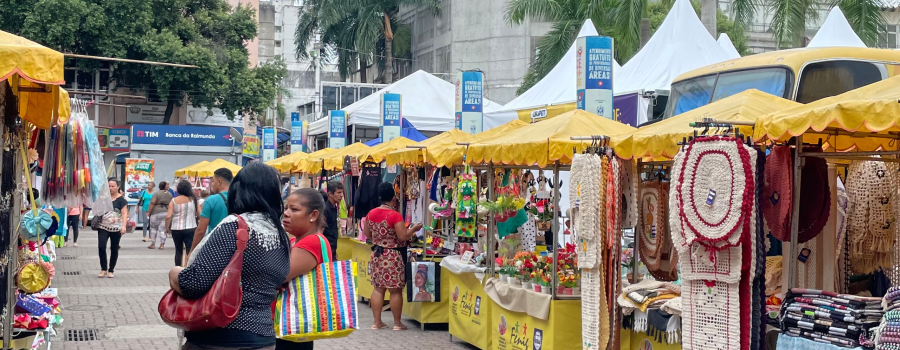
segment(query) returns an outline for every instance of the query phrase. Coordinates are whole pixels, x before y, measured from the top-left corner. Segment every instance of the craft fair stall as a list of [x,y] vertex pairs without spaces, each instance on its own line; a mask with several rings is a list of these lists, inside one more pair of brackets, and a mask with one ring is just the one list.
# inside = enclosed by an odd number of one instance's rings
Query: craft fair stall
[[[290,168],[288,171],[293,174],[297,174],[300,180],[298,182],[300,187],[306,187],[315,188],[320,180],[316,176],[317,174],[306,173],[304,168],[311,166],[311,159],[320,159],[324,156],[336,151],[335,149],[325,148],[311,153],[304,157],[295,160],[290,164]],[[285,164],[286,167],[289,164]]]
[[[575,219],[574,242],[541,254],[535,252],[535,239],[540,231],[537,227],[549,222],[550,234],[557,236],[560,230],[561,187],[565,187],[572,201],[577,201],[578,193],[591,192],[595,198],[608,189],[601,189],[599,176],[592,177],[595,187],[582,189],[580,182],[570,178],[570,184],[559,184],[560,173],[572,165],[571,175],[581,172],[579,163],[572,160],[587,156],[576,152],[604,153],[595,157],[618,164],[617,158],[592,144],[601,135],[619,135],[631,132],[635,128],[577,109],[550,119],[512,130],[494,139],[469,144],[465,159],[468,164],[487,164],[488,197],[481,205],[491,213],[486,255],[496,260],[488,265],[489,275],[499,272],[500,278],[490,278],[483,287],[490,301],[492,322],[490,340],[490,349],[515,349],[527,347],[561,349],[604,349],[608,343],[611,310],[607,301],[614,283],[607,282],[610,266],[606,260],[618,256],[616,244],[607,246],[610,237],[619,237],[617,220],[611,220],[610,225],[578,231],[579,209],[591,214],[584,218],[619,217],[616,207],[601,207],[600,202],[579,202],[569,210],[569,219]],[[542,182],[549,184],[550,188],[539,188],[541,181],[531,181],[533,168],[540,174],[550,166],[554,172]],[[618,270],[616,263],[614,269],[617,280]],[[571,140],[572,136],[587,139]],[[590,234],[602,236],[595,240]],[[601,175],[599,168],[592,174]],[[609,181],[618,185],[620,181]]]
[[[441,181],[442,169],[429,168],[423,155],[428,148],[435,149],[455,144],[470,138],[471,134],[455,129],[451,130],[419,142],[388,153],[385,158],[385,165],[391,167],[399,167],[399,175],[394,182],[401,196],[400,212],[404,215],[405,221],[411,224],[422,223],[426,227],[416,234],[416,241],[412,246],[410,260],[406,262],[409,273],[408,287],[405,291],[406,301],[403,306],[403,313],[421,324],[424,330],[426,324],[449,323],[450,300],[449,275],[446,268],[441,267],[442,261],[452,255],[459,255],[471,250],[472,245],[456,244],[455,233],[451,233],[456,213],[432,219],[432,211],[438,212],[451,210],[448,205],[438,203],[432,204],[430,187],[435,186],[434,198],[435,202],[447,198],[446,203],[452,202],[457,196],[446,195],[450,193],[457,194],[454,190],[455,186],[446,186],[446,190],[440,191],[437,187],[445,188]],[[452,180],[454,169],[447,169]],[[458,256],[454,260],[463,264]],[[437,207],[447,207],[437,211]],[[472,260],[468,254],[466,261]],[[431,183],[430,179],[434,179],[436,183]]]
[[[900,255],[897,248],[900,231],[896,222],[900,208],[898,204],[898,137],[900,133],[899,78],[891,78],[847,93],[767,115],[756,121],[753,140],[773,145],[767,157],[761,207],[771,235],[783,242],[784,258],[781,267],[784,294],[778,294],[780,326],[769,335],[777,340],[779,349],[802,349],[817,346],[835,347],[890,349],[900,344],[895,327],[900,317],[897,307]],[[779,194],[780,202],[770,202],[773,193]],[[809,327],[812,323],[828,327]]]
[[[218,158],[212,161],[202,161],[184,168],[178,169],[174,174],[177,179],[186,175],[188,180],[192,185],[194,190],[199,196],[199,191],[209,189],[210,184],[215,171],[221,168],[226,168],[230,170],[235,174],[243,167],[222,159]],[[169,186],[175,186],[174,182],[170,182]]]
[[[34,172],[39,166],[40,152],[45,150],[45,144],[37,141],[42,132],[45,140],[49,140],[49,133],[59,130],[59,125],[70,125],[71,108],[67,92],[58,86],[64,84],[63,66],[64,62],[62,54],[20,37],[0,31],[0,131],[3,137],[3,146],[0,150],[0,190],[6,203],[0,211],[0,225],[4,233],[0,238],[0,280],[4,284],[0,289],[0,299],[3,303],[3,348],[29,348],[42,346],[62,320],[57,290],[49,287],[53,273],[54,248],[47,235],[58,233],[59,220],[52,219],[52,214],[33,204],[37,199],[31,189],[43,187]],[[85,151],[85,141],[91,141],[78,135],[69,135],[72,142],[81,142],[80,150]],[[55,222],[57,227],[49,227]]]
[[[704,308],[698,300],[711,295],[696,292],[703,288],[685,289],[699,279],[695,264],[699,248],[685,248],[681,238],[669,223],[673,220],[691,222],[678,216],[681,205],[679,194],[684,192],[673,189],[680,181],[676,175],[680,169],[678,159],[690,150],[688,140],[730,138],[732,147],[751,148],[738,141],[742,130],[749,135],[757,118],[780,110],[800,105],[753,89],[682,114],[638,129],[626,136],[612,139],[611,144],[620,158],[637,161],[634,180],[637,205],[629,206],[625,225],[635,227],[632,247],[623,262],[629,282],[616,297],[616,302],[622,311],[623,319],[613,330],[620,332],[620,349],[635,350],[647,348],[680,348],[683,333],[686,344],[695,340],[684,328],[683,318],[692,317],[703,319],[712,308]],[[710,182],[713,170],[729,163],[721,163],[733,158],[717,159],[721,151],[714,149],[705,151],[720,163],[703,164],[706,158],[701,157],[702,168],[696,171],[708,174],[700,177],[709,188],[702,194],[713,198],[710,205],[705,205],[700,209],[714,208],[723,201],[714,199],[720,193],[732,193],[730,189]],[[744,277],[761,287],[761,274],[735,271],[728,275],[723,268],[719,277],[728,281]],[[735,301],[733,306],[761,308],[763,295],[756,289],[757,293]],[[738,318],[715,319],[717,329],[727,325],[749,325],[751,321]],[[711,274],[699,275],[701,280],[717,283],[715,271]],[[702,343],[699,348],[715,348],[724,344]],[[717,179],[732,179],[723,171],[714,174]],[[745,327],[760,335],[761,323],[755,322],[756,327]],[[700,305],[705,313],[695,317],[699,312],[689,308]],[[757,237],[754,245],[764,246],[764,237]],[[704,118],[714,118],[716,123],[703,124]],[[764,258],[754,253],[752,258],[764,263]],[[763,310],[755,309],[753,315],[761,315]],[[698,348],[697,343],[691,343],[690,348]],[[682,275],[677,270],[680,263]],[[725,317],[735,316],[719,313]],[[712,288],[721,287],[713,283]],[[687,308],[691,316],[685,314]]]

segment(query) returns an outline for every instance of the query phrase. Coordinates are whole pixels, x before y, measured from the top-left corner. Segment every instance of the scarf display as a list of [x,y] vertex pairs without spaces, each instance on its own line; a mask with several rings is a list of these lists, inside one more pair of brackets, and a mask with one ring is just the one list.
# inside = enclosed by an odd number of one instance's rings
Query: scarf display
[[861,297],[813,289],[794,288],[789,291],[783,303],[779,314],[780,326],[785,335],[831,344],[836,346],[853,348],[861,346],[870,346],[871,341],[870,330],[878,326],[884,315],[882,308],[882,298]]
[[760,346],[760,326],[761,318],[752,314],[754,309],[761,313],[762,306],[753,306],[754,300],[762,297],[753,291],[760,290],[762,285],[756,278],[765,263],[756,260],[763,243],[757,216],[757,171],[758,152],[735,138],[719,136],[694,138],[674,159],[668,200],[670,211],[668,216],[670,235],[678,253],[683,289],[682,308],[683,349],[749,349]]
[[849,257],[851,269],[854,273],[870,273],[880,266],[891,266],[893,259],[892,254],[896,227],[893,205],[893,199],[897,196],[891,193],[891,185],[897,175],[895,171],[890,171],[884,162],[876,161],[852,161],[849,167],[846,187],[849,198],[849,206],[847,214],[848,239],[850,243]]

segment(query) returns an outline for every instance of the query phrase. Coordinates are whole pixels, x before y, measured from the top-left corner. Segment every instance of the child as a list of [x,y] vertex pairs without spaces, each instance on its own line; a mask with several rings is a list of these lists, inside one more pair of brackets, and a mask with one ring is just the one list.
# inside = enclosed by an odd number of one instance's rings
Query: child
[[210,193],[210,191],[205,189],[200,191],[200,198],[198,201],[198,205],[200,206],[200,210],[202,210],[202,206],[206,198],[209,197]]

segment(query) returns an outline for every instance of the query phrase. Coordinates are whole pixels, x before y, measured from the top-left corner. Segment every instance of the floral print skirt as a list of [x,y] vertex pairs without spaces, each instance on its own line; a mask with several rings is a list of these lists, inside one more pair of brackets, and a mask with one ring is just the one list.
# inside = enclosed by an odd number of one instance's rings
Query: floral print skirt
[[401,255],[398,251],[391,249],[385,249],[380,257],[375,257],[373,252],[369,266],[369,273],[371,277],[371,282],[374,287],[395,288],[403,288],[406,282],[405,277],[405,270]]

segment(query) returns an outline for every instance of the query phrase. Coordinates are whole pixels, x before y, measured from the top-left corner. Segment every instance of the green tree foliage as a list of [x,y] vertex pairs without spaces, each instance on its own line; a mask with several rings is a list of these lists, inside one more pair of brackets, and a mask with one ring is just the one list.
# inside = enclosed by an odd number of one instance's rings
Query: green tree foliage
[[[11,5],[0,6],[0,29],[19,35],[60,51],[91,55],[194,65],[200,68],[181,68],[142,64],[111,63],[114,85],[158,94],[167,104],[164,123],[169,123],[174,107],[188,102],[197,107],[219,108],[231,118],[240,113],[254,118],[271,106],[286,71],[285,62],[277,61],[250,68],[247,50],[243,44],[257,36],[256,12],[249,6],[231,7],[226,0],[7,0]],[[77,60],[80,68],[89,69],[97,65],[97,61]]]

